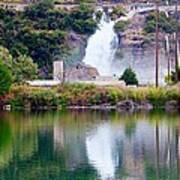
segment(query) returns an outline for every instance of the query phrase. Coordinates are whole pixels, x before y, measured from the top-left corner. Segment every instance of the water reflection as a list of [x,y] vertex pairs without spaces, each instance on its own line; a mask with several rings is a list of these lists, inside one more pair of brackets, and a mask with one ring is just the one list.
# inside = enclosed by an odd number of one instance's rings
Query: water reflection
[[93,133],[91,132],[88,133],[86,140],[87,153],[89,161],[98,171],[102,179],[110,178],[114,177],[115,170],[116,164],[116,152],[113,153],[115,143],[114,140],[114,135],[110,125],[107,123],[105,123],[97,127],[96,132],[93,131]]
[[143,113],[129,114],[122,114],[114,112],[105,113],[92,111],[80,112],[75,111],[71,112],[65,112],[31,113],[0,113],[0,179],[47,179],[125,179],[175,179],[179,179],[180,163],[180,121],[179,114],[166,114],[158,112],[147,114]]

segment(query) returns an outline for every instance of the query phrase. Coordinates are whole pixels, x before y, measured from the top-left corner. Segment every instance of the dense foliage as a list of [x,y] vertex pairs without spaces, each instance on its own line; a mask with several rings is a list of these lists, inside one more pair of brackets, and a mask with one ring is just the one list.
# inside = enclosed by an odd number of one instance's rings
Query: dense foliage
[[13,58],[9,52],[8,49],[4,48],[5,47],[0,46],[0,59],[2,59],[2,63],[8,68],[11,73],[13,78],[12,77],[13,82],[20,83],[22,83],[26,81],[27,80],[31,80],[36,78],[38,73],[37,63],[36,65],[31,58],[25,55],[21,55],[21,54],[18,56]]
[[138,85],[138,81],[135,73],[131,68],[127,68],[124,72],[120,79],[125,81],[126,85]]
[[93,9],[89,6],[82,4],[78,7],[70,11],[60,10],[55,8],[53,2],[45,0],[30,6],[26,8],[24,12],[17,12],[12,10],[8,10],[0,9],[0,45],[8,49],[13,58],[13,59],[21,55],[30,56],[33,60],[33,62],[37,63],[41,73],[40,74],[47,78],[52,70],[52,63],[55,57],[59,56],[60,57],[67,53],[68,49],[69,49],[67,39],[68,33],[71,31],[88,35],[94,33],[97,25],[97,22],[93,20]]
[[129,21],[119,21],[115,23],[114,28],[115,32],[121,32],[125,31],[125,30],[127,27],[129,23]]
[[[160,12],[159,17],[159,26],[162,32],[173,34],[171,33],[175,32],[176,26],[177,26],[177,22],[171,17],[167,17],[167,16],[164,12]],[[146,17],[146,21],[145,28],[144,27],[145,32],[150,33],[151,33],[155,32],[156,24],[156,13],[154,12],[152,13],[151,13]]]
[[37,64],[33,63],[33,60],[31,58],[24,55],[20,55],[14,62],[13,60],[13,71],[12,71],[14,76],[13,79],[14,77],[14,82],[18,82],[21,83],[27,80],[32,80],[36,78],[37,78],[38,71],[37,66]]
[[126,15],[126,11],[124,7],[122,6],[117,6],[113,8],[111,14],[110,12],[110,16],[114,19],[114,18],[118,18],[122,16],[125,16]]
[[3,95],[8,92],[11,86],[12,81],[12,77],[10,72],[8,68],[2,63],[2,60],[0,60],[0,96]]

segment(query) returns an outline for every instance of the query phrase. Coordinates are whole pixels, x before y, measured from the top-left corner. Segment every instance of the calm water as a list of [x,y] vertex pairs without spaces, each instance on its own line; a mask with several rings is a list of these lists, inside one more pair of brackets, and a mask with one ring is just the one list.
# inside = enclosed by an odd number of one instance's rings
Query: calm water
[[180,116],[177,114],[153,113],[147,114],[143,113],[131,114],[131,115],[114,112],[96,112],[92,111],[80,112],[75,111],[71,112],[67,112],[29,113],[7,113],[9,112],[0,113],[0,180],[30,180],[48,180],[71,180],[118,179],[138,180],[149,179],[163,179],[174,180],[179,179],[180,167]]

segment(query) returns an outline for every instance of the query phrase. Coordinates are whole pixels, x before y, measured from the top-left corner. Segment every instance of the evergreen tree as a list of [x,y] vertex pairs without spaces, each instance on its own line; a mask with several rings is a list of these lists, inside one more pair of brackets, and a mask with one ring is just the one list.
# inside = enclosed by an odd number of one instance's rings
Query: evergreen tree
[[127,68],[124,72],[120,79],[125,81],[126,85],[138,85],[138,81],[135,73],[131,68]]

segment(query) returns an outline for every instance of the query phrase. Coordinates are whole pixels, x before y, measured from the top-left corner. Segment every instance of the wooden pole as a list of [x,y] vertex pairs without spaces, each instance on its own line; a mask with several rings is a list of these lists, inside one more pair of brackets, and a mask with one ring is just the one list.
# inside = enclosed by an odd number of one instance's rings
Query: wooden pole
[[[178,54],[179,48],[178,50],[179,46],[178,47],[179,40],[179,36],[178,38],[179,32],[178,31],[179,29],[177,25],[175,35],[175,81],[178,82],[178,71],[179,65],[178,60],[179,56],[178,58]],[[175,15],[176,21],[178,21],[178,17],[176,16],[178,16],[177,11],[177,2],[176,4]]]
[[155,49],[156,47],[155,52],[155,83],[157,88],[159,85],[159,0],[156,0],[156,33],[155,31],[156,35],[155,33],[156,46]]

